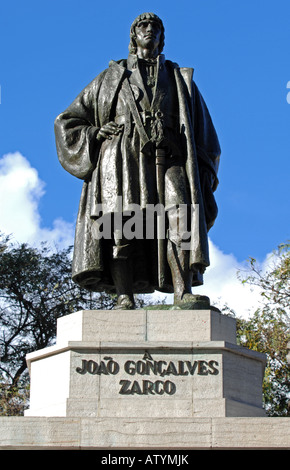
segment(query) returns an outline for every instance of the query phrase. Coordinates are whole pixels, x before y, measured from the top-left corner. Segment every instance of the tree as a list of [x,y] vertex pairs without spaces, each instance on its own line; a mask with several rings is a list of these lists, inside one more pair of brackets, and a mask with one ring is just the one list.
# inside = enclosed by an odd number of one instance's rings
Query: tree
[[0,343],[0,353],[1,357],[0,370],[0,414],[18,414],[27,401],[29,380],[26,361],[26,355],[31,352],[51,345],[55,342],[57,318],[82,309],[113,309],[114,302],[111,296],[104,294],[94,294],[77,286],[71,279],[71,247],[60,251],[52,251],[44,244],[39,248],[32,248],[26,244],[14,245],[9,242],[9,238],[2,235],[0,239],[0,324],[1,328]]
[[259,267],[257,260],[251,257],[249,261],[249,272],[245,277],[240,271],[239,276],[242,282],[259,287],[261,296],[261,307],[247,320],[237,319],[237,330],[238,342],[247,348],[267,354],[267,363],[263,385],[263,394],[265,410],[269,416],[290,416],[290,372],[287,360],[287,350],[289,339],[290,316],[289,318],[290,292],[289,284],[290,276],[290,258],[289,243],[283,243],[272,253],[266,270]]

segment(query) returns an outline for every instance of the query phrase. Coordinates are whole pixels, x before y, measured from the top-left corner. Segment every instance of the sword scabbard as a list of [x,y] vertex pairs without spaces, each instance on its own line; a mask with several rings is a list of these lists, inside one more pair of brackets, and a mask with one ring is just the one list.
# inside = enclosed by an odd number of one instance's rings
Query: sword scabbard
[[[161,289],[164,285],[165,280],[164,277],[166,262],[166,255],[165,232],[165,222],[164,217],[157,216],[157,234],[158,256],[158,276],[159,286]],[[164,208],[165,202],[165,166],[166,154],[165,150],[161,148],[156,148],[156,179],[157,187],[158,203],[163,205]],[[164,216],[164,211],[162,211]]]

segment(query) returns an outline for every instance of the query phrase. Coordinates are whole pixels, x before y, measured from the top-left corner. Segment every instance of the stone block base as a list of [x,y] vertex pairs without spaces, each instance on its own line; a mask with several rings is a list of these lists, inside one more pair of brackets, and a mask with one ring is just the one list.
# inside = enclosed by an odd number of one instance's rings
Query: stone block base
[[[128,451],[136,449],[142,450],[159,449],[176,450],[180,449],[191,450],[237,449],[241,450],[260,449],[265,450],[290,449],[290,420],[286,418],[146,418],[59,418],[0,417],[0,450],[7,450],[41,450],[65,449],[72,450],[109,450],[124,449]],[[95,464],[99,463],[94,460]]]
[[264,355],[236,345],[235,320],[216,311],[208,310],[194,311],[178,310],[174,311],[132,310],[126,311],[81,311],[59,319],[57,326],[57,341],[55,346],[38,351],[27,356],[31,379],[30,409],[25,412],[25,417],[40,416],[119,418],[142,419],[149,418],[186,418],[265,416],[262,406],[262,384],[265,362]]

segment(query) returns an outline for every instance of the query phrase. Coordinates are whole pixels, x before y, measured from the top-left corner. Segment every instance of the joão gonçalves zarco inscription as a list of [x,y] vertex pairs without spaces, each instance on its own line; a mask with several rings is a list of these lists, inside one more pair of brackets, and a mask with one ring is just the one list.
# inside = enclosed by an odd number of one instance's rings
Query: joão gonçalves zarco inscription
[[174,304],[184,308],[209,308],[209,299],[205,296],[192,295],[192,287],[203,284],[203,274],[209,265],[208,232],[215,222],[217,209],[214,193],[218,184],[217,174],[220,155],[220,145],[208,109],[193,79],[193,69],[183,67],[165,58],[163,52],[165,35],[163,21],[154,13],[145,13],[138,16],[131,25],[128,58],[110,62],[109,67],[98,75],[55,120],[56,145],[60,163],[68,172],[84,181],[76,226],[72,276],[75,282],[92,291],[118,294],[116,309],[135,309],[134,293],[151,293],[155,291],[174,293]]
[[[118,393],[122,395],[174,395],[177,390],[177,386],[174,380],[175,377],[190,377],[196,375],[202,376],[215,375],[219,374],[219,363],[215,360],[179,360],[175,361],[169,360],[155,360],[147,351],[141,359],[127,359],[122,366],[114,358],[105,356],[99,363],[93,360],[82,359],[80,366],[76,368],[76,372],[83,375],[88,374],[97,375],[112,376],[121,374],[123,378],[119,382],[119,389]],[[150,380],[146,377],[149,376]]]

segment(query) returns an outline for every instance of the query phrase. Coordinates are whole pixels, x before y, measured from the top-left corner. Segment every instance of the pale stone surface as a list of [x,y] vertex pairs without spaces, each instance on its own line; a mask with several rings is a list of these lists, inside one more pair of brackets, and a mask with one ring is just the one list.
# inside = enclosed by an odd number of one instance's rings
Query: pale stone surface
[[[213,449],[290,448],[289,436],[290,422],[287,418],[266,418],[262,406],[262,382],[265,364],[265,355],[237,346],[235,338],[235,320],[213,311],[117,311],[100,311],[78,312],[58,320],[57,345],[33,353],[27,356],[31,379],[31,406],[25,417],[0,418],[0,449]],[[126,379],[132,394],[119,393]]]
[[46,447],[50,448],[73,447],[78,446],[80,442],[80,423],[78,419],[68,418],[51,418],[53,419],[42,418],[10,417],[6,418],[0,417],[0,441],[2,449],[7,447],[14,448],[29,448]]
[[97,310],[90,310],[86,311],[80,311],[64,317],[57,319],[57,344],[62,344],[68,341],[113,341],[122,342],[141,341],[146,339],[146,311],[142,310],[129,311]]
[[254,418],[238,418],[216,419],[212,419],[212,446],[215,448],[227,448],[234,447],[238,448],[243,446],[249,448],[290,449],[290,418],[267,418],[261,419],[252,417]]
[[57,330],[57,342],[55,346],[31,353],[27,357],[31,378],[30,409],[25,412],[25,416],[130,417],[170,417],[174,418],[226,416],[263,416],[262,401],[262,383],[266,356],[235,345],[235,320],[214,311],[164,311],[141,310],[137,311],[81,311],[59,319]]
[[212,341],[223,340],[235,344],[236,342],[236,323],[233,318],[225,316],[218,312],[209,310],[160,310],[153,311],[147,310],[147,341]]
[[[250,416],[263,416],[261,387],[264,367],[263,359],[250,351],[243,351],[224,342],[217,342],[180,345],[180,350],[173,344],[165,348],[157,343],[147,343],[135,349],[123,343],[107,344],[105,351],[99,346],[85,344],[82,349],[78,343],[70,343],[67,350],[54,351],[38,360],[35,354],[30,366],[31,374],[31,390],[30,409],[25,412],[26,416],[147,416],[151,413],[153,417],[173,416],[246,416],[250,409]],[[115,374],[100,374],[92,373],[99,364],[109,365],[109,360],[119,371]],[[150,351],[152,359],[151,364],[161,365],[160,371],[157,375],[149,369],[147,374],[144,368],[147,363],[143,358],[146,350]],[[121,395],[122,381],[126,381],[129,385]],[[88,368],[85,373],[80,373],[84,359]],[[208,368],[212,360],[215,365],[215,369]],[[128,390],[133,390],[133,384],[135,393],[128,395]],[[229,399],[233,406],[228,406]],[[152,391],[152,383],[156,388]]]
[[78,418],[0,417],[0,450],[19,449],[106,449],[147,449],[270,449],[290,449],[290,420],[286,418],[167,418]]
[[[33,374],[31,374],[30,383],[30,403],[34,403],[37,409],[45,404],[50,408],[49,414],[52,413],[56,416],[66,416],[66,406],[65,408],[66,399],[69,395],[70,377],[70,352],[67,351],[60,354],[53,355],[46,357],[44,361],[33,361]],[[27,411],[27,415],[29,415],[29,411]],[[52,380],[54,385],[52,387]],[[55,410],[57,406],[58,411]]]
[[[141,310],[137,312],[81,312],[59,319],[56,345],[27,355],[31,379],[31,407],[23,418],[0,418],[0,449],[213,449],[290,448],[289,436],[290,422],[287,418],[266,418],[262,405],[262,383],[265,364],[265,355],[237,346],[235,339],[235,323],[232,318],[222,316],[217,312],[206,311],[198,312],[179,311],[173,312]],[[130,394],[119,394],[125,380],[129,385]]]
[[69,341],[111,341],[120,342],[153,341],[209,341],[224,340],[236,344],[236,324],[235,319],[224,315],[216,311],[208,310],[145,310],[111,311],[94,310],[88,311],[80,311],[58,319],[57,324],[57,344],[61,345]]

